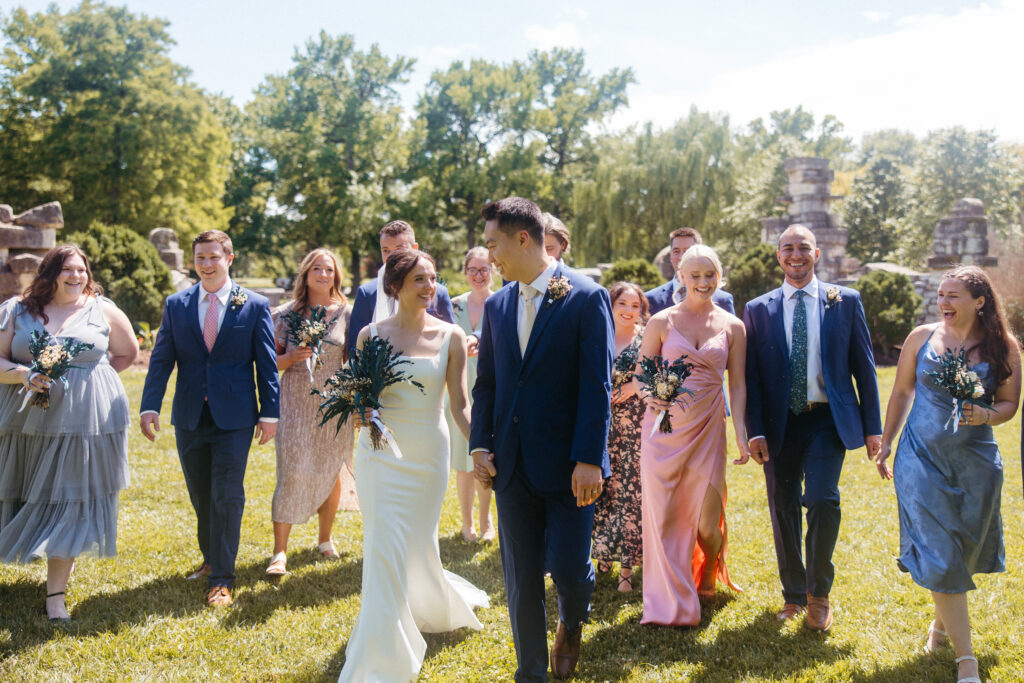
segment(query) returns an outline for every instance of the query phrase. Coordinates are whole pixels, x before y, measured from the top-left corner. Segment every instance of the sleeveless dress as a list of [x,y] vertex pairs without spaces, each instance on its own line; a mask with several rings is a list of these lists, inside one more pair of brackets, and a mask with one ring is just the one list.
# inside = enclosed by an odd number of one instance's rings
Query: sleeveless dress
[[[79,355],[66,375],[68,389],[58,380],[51,384],[48,409],[30,406],[18,413],[25,395],[17,393],[21,385],[0,385],[0,560],[28,562],[46,555],[71,558],[95,550],[99,556],[115,556],[119,491],[130,483],[127,456],[128,399],[117,372],[110,366],[107,356],[110,329],[103,314],[103,304],[114,306],[109,300],[95,297],[69,320],[59,336],[95,344],[93,348]],[[33,361],[28,347],[32,330],[44,331],[42,321],[29,314],[21,303],[11,300],[0,306],[0,330],[14,324],[11,360],[27,365]]]
[[[482,629],[472,609],[490,605],[486,594],[462,578],[441,568],[438,540],[439,519],[449,476],[449,433],[442,411],[449,346],[453,328],[447,329],[440,353],[431,358],[402,356],[412,363],[402,367],[424,386],[425,395],[408,382],[392,385],[381,395],[381,419],[392,431],[403,457],[398,460],[387,443],[382,450],[373,450],[367,429],[360,429],[355,458],[356,483],[363,516],[363,554],[361,608],[346,648],[346,661],[338,681],[406,682],[418,676],[427,646],[420,632],[443,632],[465,627]],[[370,324],[370,335],[377,336],[376,324]]]
[[[661,351],[662,357],[671,361],[685,354],[694,368],[684,385],[696,395],[685,398],[685,410],[675,404],[670,411],[673,432],[665,434],[658,431],[651,437],[657,413],[646,410],[641,435],[641,463],[643,563],[643,623],[666,625],[697,625],[702,617],[697,590],[712,590],[699,584],[706,562],[717,562],[717,579],[735,590],[740,590],[729,578],[726,564],[727,536],[725,516],[726,490],[726,434],[723,378],[728,356],[728,339],[724,329],[697,349],[671,325]],[[706,558],[697,542],[700,513],[706,494],[711,487],[720,495],[723,506],[719,524],[724,542],[718,558]]]
[[[350,420],[337,431],[333,422],[320,427],[319,398],[311,394],[311,386],[322,389],[325,380],[341,366],[351,307],[335,306],[328,310],[328,319],[338,317],[327,337],[334,345],[325,342],[322,346],[323,367],[313,370],[312,385],[305,362],[296,363],[280,374],[280,418],[274,440],[276,457],[276,484],[272,501],[272,521],[298,525],[308,520],[328,497],[340,473],[342,481],[342,491],[338,510],[359,510],[353,472],[354,429]],[[288,328],[283,316],[292,308],[290,302],[272,312],[277,346],[291,349],[295,344],[286,341]]]
[[[456,426],[451,414],[446,398],[445,413],[450,434],[451,469],[466,472],[472,472],[474,467],[473,460],[469,453],[469,447],[468,442]],[[471,334],[475,331],[471,324],[468,308],[468,300],[470,291],[451,299],[452,306],[455,316],[455,324],[459,325],[467,335]],[[466,369],[468,398],[472,405],[472,391],[476,381],[478,358],[468,356]],[[483,318],[481,317],[478,327],[482,326]]]
[[[595,504],[592,556],[600,565],[620,561],[622,567],[628,568],[642,564],[642,542],[640,462],[641,427],[646,405],[640,394],[634,394],[621,402],[612,404],[608,443],[611,477],[606,481],[604,491]],[[637,337],[622,353],[637,345],[641,338]]]
[[[990,425],[960,425],[955,434],[944,426],[952,411],[952,396],[926,373],[939,369],[939,357],[932,348],[929,337],[917,355],[915,397],[898,445],[894,465],[894,484],[898,502],[900,529],[899,568],[909,572],[916,583],[930,590],[943,593],[960,593],[975,589],[972,574],[1006,571],[1000,509],[1003,468],[1001,456]],[[996,386],[989,365],[983,362],[972,367],[985,385],[987,399],[992,397]]]

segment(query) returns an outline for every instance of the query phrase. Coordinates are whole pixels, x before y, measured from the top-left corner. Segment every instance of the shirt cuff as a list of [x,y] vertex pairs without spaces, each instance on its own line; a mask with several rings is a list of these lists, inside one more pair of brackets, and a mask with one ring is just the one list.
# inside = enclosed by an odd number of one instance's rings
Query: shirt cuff
[[145,410],[147,411],[143,411],[140,413],[140,417],[144,416],[148,414],[159,415],[159,412],[154,410]]
[[763,439],[767,438],[763,435],[757,435],[759,436],[748,437],[748,444],[752,441],[759,438]]
[[279,420],[279,418],[264,417],[260,417],[258,421],[260,422],[269,423],[277,423]]
[[471,456],[477,453],[488,453],[492,452],[487,449],[483,448],[475,448],[470,451]]

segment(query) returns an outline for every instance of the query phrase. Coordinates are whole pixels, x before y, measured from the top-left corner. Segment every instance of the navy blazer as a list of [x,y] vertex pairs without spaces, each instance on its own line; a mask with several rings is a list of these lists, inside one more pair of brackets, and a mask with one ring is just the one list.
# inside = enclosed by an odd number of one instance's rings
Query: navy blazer
[[[169,376],[177,365],[177,375],[172,407],[171,424],[189,431],[197,428],[205,399],[217,428],[224,430],[253,428],[260,418],[279,418],[279,388],[275,340],[268,299],[247,289],[240,290],[247,296],[246,302],[237,308],[230,301],[212,351],[207,351],[199,321],[198,310],[200,283],[188,289],[170,296],[165,302],[162,320],[147,372],[141,403],[141,412],[160,411]],[[259,405],[255,395],[258,387]]]
[[[353,307],[346,335],[346,341],[347,357],[351,358],[355,347],[359,332],[371,322],[376,305],[377,289],[377,279],[375,278],[358,287],[353,303]],[[448,291],[445,286],[439,284],[434,298],[427,312],[437,318],[449,323],[455,323],[455,317]]]
[[[838,287],[842,300],[827,307],[827,290],[834,285],[819,281],[820,342],[824,383],[835,427],[847,450],[863,447],[865,435],[878,435],[882,432],[877,376],[869,334],[859,292],[846,287]],[[783,289],[779,287],[747,303],[744,314],[747,337],[746,381],[747,391],[746,427],[749,437],[766,436],[769,453],[773,458],[780,450],[789,412],[788,401],[790,387],[789,350],[786,338],[783,308]]]
[[[649,303],[651,316],[673,305],[673,280],[666,283],[645,293]],[[721,289],[716,289],[712,296],[712,300],[715,305],[731,314],[735,315],[733,295]]]
[[544,493],[563,493],[571,490],[571,478],[576,461],[601,466],[604,478],[610,476],[607,439],[610,422],[610,383],[614,343],[610,301],[607,291],[589,278],[559,264],[553,277],[565,276],[573,287],[564,297],[551,301],[550,292],[545,292],[524,356],[520,352],[518,337],[519,282],[506,286],[488,298],[480,337],[477,376],[473,392],[470,450],[485,449],[494,453],[497,472],[494,487],[498,492],[506,488],[519,459],[531,486]]

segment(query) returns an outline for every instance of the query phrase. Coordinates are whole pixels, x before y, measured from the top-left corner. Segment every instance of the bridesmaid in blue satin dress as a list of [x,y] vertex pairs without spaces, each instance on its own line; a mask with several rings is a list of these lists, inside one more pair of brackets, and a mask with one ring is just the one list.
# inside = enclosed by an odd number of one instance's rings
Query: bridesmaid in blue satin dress
[[[931,593],[936,608],[925,648],[929,653],[951,642],[955,650],[959,682],[979,681],[977,659],[973,656],[966,592],[976,588],[971,575],[1005,571],[1000,504],[1004,465],[991,427],[1014,418],[1021,393],[1021,359],[1019,345],[1006,326],[1001,304],[983,270],[967,265],[946,273],[939,286],[938,300],[942,321],[918,327],[909,335],[901,351],[895,383],[889,401],[877,465],[883,479],[895,478],[900,524],[900,568]],[[954,406],[952,396],[927,374],[938,369],[944,351],[966,349],[968,362],[984,384],[986,406],[966,404],[956,430],[948,421]],[[906,422],[898,445],[893,470],[887,464],[893,439],[904,418]]]

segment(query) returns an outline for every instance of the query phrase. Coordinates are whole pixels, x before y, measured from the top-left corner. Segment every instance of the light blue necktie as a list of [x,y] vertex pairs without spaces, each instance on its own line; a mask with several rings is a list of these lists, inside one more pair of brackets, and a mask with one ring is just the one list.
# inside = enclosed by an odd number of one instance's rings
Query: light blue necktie
[[794,295],[796,299],[793,320],[790,359],[791,384],[789,398],[789,408],[795,414],[799,414],[807,410],[807,316],[806,309],[803,299],[805,292],[801,290],[797,290]]

